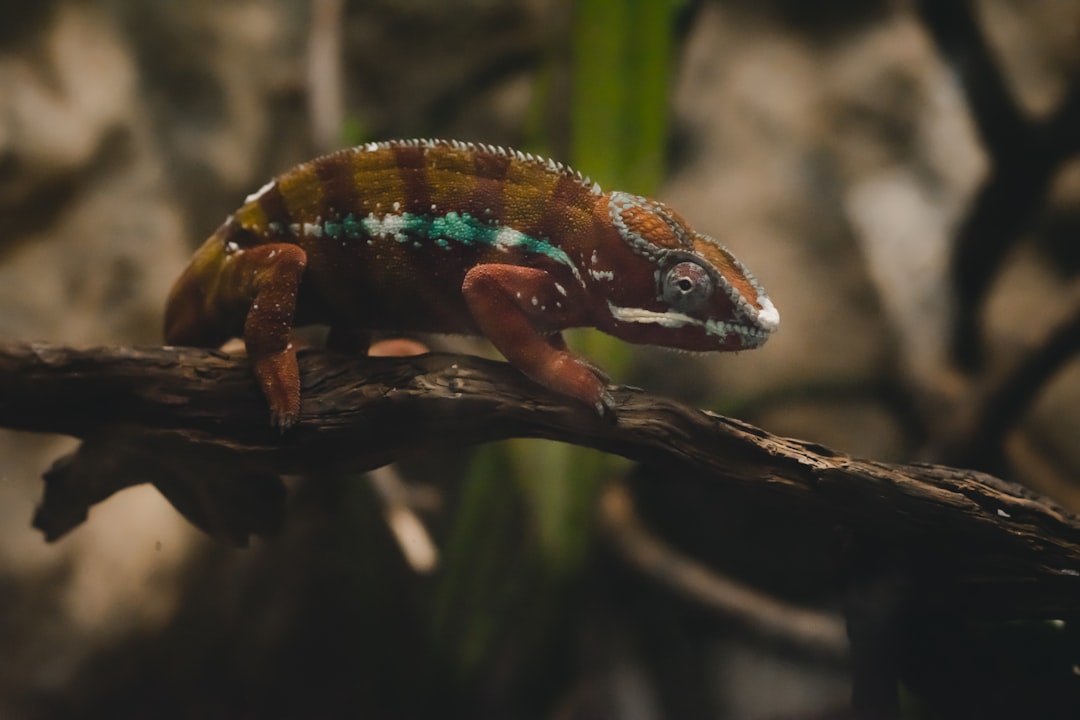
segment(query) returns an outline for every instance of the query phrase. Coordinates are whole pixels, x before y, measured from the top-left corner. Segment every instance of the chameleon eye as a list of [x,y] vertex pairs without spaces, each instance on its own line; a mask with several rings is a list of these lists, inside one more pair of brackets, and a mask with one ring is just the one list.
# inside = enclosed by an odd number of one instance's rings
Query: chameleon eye
[[685,261],[677,264],[668,269],[663,278],[662,296],[663,300],[676,309],[682,312],[689,312],[699,309],[711,296],[713,292],[713,280],[709,273],[700,265],[693,262]]

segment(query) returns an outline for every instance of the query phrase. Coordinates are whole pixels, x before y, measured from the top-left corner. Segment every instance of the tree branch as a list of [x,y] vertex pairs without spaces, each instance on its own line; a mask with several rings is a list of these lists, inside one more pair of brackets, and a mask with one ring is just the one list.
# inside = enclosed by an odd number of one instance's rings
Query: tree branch
[[270,427],[267,410],[244,361],[213,352],[179,348],[105,348],[78,350],[46,344],[0,344],[0,427],[69,434],[85,439],[81,451],[58,462],[46,475],[46,493],[35,523],[52,539],[79,524],[89,506],[131,483],[152,482],[189,518],[214,534],[242,543],[250,532],[269,532],[280,520],[283,494],[279,474],[370,470],[417,450],[480,443],[514,437],[541,437],[585,446],[673,469],[696,482],[721,484],[832,519],[879,544],[916,579],[919,602],[930,608],[960,608],[975,616],[1030,614],[1072,617],[1080,608],[1080,520],[1019,487],[986,474],[933,465],[894,465],[853,458],[812,443],[774,436],[756,427],[632,389],[615,388],[618,421],[606,422],[586,408],[533,384],[508,365],[476,358],[435,354],[406,358],[355,358],[315,351],[300,355],[304,398],[300,425],[281,437]]
[[850,650],[842,615],[804,607],[779,599],[728,576],[717,573],[698,561],[681,553],[650,532],[637,514],[629,489],[624,484],[612,482],[606,486],[600,499],[600,521],[611,542],[625,559],[645,574],[689,599],[737,621],[762,637],[800,646],[819,655],[835,659],[846,659]]

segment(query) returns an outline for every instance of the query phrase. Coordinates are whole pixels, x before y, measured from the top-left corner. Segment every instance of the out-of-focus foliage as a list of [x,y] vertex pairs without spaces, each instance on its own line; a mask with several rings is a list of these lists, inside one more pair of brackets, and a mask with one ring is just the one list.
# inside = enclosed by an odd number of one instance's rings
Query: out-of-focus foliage
[[663,178],[669,123],[675,15],[682,3],[671,0],[585,0],[574,3],[571,123],[571,160],[576,167],[603,185],[641,194],[654,194]]

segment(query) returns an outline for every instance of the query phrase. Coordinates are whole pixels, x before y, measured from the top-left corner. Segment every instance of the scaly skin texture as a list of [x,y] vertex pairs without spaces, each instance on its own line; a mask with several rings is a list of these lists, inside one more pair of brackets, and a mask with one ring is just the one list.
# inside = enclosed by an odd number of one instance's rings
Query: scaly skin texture
[[362,350],[369,329],[485,335],[511,363],[536,382],[589,404],[602,414],[611,412],[611,400],[600,372],[568,351],[560,332],[570,327],[592,326],[627,341],[695,351],[741,350],[759,346],[778,325],[778,312],[750,273],[720,243],[691,229],[683,219],[660,202],[619,192],[606,193],[586,178],[556,162],[511,150],[456,141],[408,140],[370,144],[333,153],[294,167],[256,192],[207,239],[171,291],[166,310],[165,339],[169,344],[215,347],[233,337],[243,336],[256,377],[268,400],[273,423],[283,430],[299,420],[300,386],[291,327],[317,323],[331,326],[330,342]]

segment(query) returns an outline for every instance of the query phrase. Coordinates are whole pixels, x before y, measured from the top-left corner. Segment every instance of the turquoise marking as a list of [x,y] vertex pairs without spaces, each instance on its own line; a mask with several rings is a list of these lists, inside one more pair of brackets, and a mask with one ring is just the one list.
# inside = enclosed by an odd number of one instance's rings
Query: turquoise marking
[[358,239],[363,233],[362,223],[351,213],[343,219],[343,226],[347,236],[352,239]]
[[540,238],[532,237],[519,231],[480,219],[470,214],[453,211],[435,217],[406,213],[377,216],[373,213],[358,218],[351,213],[339,221],[325,221],[323,230],[330,238],[338,238],[344,233],[349,239],[367,235],[369,245],[372,238],[391,238],[400,243],[410,243],[417,248],[423,247],[423,240],[429,240],[442,249],[451,250],[454,244],[469,247],[490,247],[506,252],[517,250],[544,256],[569,268],[575,277],[584,284],[578,270],[564,250],[552,244],[549,237]]
[[493,235],[493,229],[477,220],[467,213],[459,213],[452,211],[443,216],[431,218],[429,236],[451,238],[468,246],[474,243],[491,244],[487,236]]

